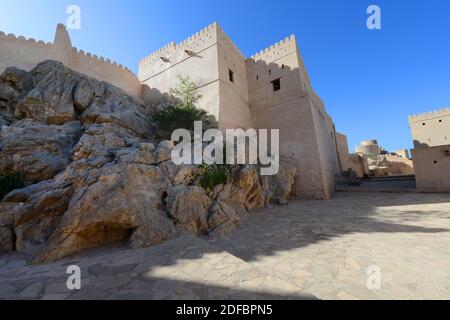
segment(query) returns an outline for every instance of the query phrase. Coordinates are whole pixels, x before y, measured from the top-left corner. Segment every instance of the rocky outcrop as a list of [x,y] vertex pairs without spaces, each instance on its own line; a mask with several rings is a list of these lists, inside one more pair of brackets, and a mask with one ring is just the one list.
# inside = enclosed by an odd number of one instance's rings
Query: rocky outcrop
[[8,67],[0,77],[0,126],[8,125],[15,120],[14,111],[17,104],[33,87],[33,78],[30,73],[13,67]]
[[168,213],[175,222],[179,224],[192,233],[199,236],[205,234],[208,230],[208,212],[211,205],[211,200],[203,188],[196,186],[188,186],[180,185],[168,189],[166,201]]
[[51,125],[32,121],[27,119],[15,122],[9,126],[4,126],[0,132],[0,174],[4,174],[10,172],[21,172],[25,181],[32,182],[37,182],[50,179],[69,165],[70,161],[71,150],[81,134],[81,125],[77,122],[69,122],[61,126]]
[[141,247],[159,243],[176,235],[175,227],[162,209],[162,198],[164,190],[170,186],[170,181],[163,175],[158,167],[139,164],[106,165],[94,183],[79,189],[72,197],[67,210],[57,228],[35,260],[37,262],[52,261],[63,257],[86,248],[94,247],[104,244],[128,239],[133,247]]
[[35,263],[54,261],[79,251],[113,242],[126,241],[133,247],[154,245],[177,236],[181,229],[199,236],[209,236],[226,233],[236,227],[241,219],[251,211],[262,208],[270,202],[285,203],[291,191],[296,171],[289,163],[282,165],[278,177],[260,177],[257,166],[233,166],[229,182],[206,191],[199,184],[205,169],[195,165],[176,165],[171,161],[172,141],[156,141],[153,137],[150,110],[138,99],[105,82],[101,82],[70,70],[59,62],[45,61],[29,73],[10,67],[0,78],[0,154],[0,176],[13,172],[20,172],[27,187],[9,192],[0,204],[0,253],[14,250],[31,254]]

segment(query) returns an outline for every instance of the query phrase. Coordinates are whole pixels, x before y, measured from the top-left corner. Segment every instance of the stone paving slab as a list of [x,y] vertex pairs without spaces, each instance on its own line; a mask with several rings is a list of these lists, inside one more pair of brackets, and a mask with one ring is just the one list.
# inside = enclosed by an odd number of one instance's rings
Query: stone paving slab
[[[90,299],[184,299],[192,300],[203,299],[311,299],[315,297],[299,291],[298,287],[255,268],[245,261],[214,247],[205,240],[187,234],[179,238],[167,242],[161,245],[139,250],[130,250],[122,247],[93,250],[55,263],[33,266],[25,266],[25,261],[15,256],[1,259],[0,276],[0,299],[37,299],[50,300],[73,299],[79,300]],[[81,290],[72,291],[68,289],[66,283],[67,279],[66,270],[68,265],[78,265],[81,269]]]
[[[331,201],[295,201],[286,206],[278,206],[250,214],[238,229],[227,236],[206,241],[187,234],[158,246],[133,251],[120,246],[90,250],[55,263],[32,266],[26,265],[27,255],[0,256],[0,299],[41,299],[45,300],[76,299],[307,299],[316,297],[322,299],[450,299],[450,194],[422,194],[338,193]],[[82,268],[82,290],[70,291],[66,285],[66,267],[75,264]],[[379,289],[368,287],[368,274],[374,267],[381,272]]]
[[[321,299],[450,299],[450,194],[420,194],[338,193],[331,201],[303,201],[293,202],[288,206],[264,210],[251,216],[235,231],[223,238],[211,240],[215,245],[243,259],[258,268],[296,285],[302,290],[309,292]],[[381,279],[381,289],[368,289],[367,283],[369,279],[367,272],[374,270],[373,266],[379,268]]]

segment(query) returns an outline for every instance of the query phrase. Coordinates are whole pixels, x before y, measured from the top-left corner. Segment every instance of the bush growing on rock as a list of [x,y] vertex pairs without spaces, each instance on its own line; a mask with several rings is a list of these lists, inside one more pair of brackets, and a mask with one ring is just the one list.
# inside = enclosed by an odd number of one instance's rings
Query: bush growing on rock
[[0,177],[0,202],[3,198],[3,197],[12,191],[16,189],[19,189],[24,187],[24,182],[22,177],[22,173],[15,172],[9,174],[5,176]]
[[216,126],[214,117],[210,115],[204,110],[200,109],[196,106],[202,97],[203,96],[196,92],[197,88],[196,84],[192,82],[189,78],[185,78],[179,77],[179,86],[169,91],[174,98],[172,103],[165,108],[156,112],[151,116],[156,126],[156,133],[158,138],[170,140],[173,131],[177,129],[186,129],[192,131],[194,130],[194,121],[202,121],[203,123],[204,130]]
[[214,166],[204,166],[204,172],[200,179],[200,185],[206,190],[210,190],[219,185],[228,183],[231,177],[231,166],[227,165],[218,165]]

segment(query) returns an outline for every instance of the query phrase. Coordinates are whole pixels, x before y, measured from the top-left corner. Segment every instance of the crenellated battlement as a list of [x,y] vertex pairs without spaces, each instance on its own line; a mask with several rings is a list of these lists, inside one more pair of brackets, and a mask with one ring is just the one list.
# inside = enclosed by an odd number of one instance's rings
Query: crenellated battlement
[[92,59],[92,62],[96,63],[96,62],[100,63],[104,63],[112,66],[113,67],[117,68],[130,73],[135,76],[134,72],[130,70],[130,69],[115,61],[101,56],[80,50],[75,47],[73,47],[73,54],[74,54],[76,58],[83,58]]
[[54,43],[34,40],[32,37],[28,39],[22,36],[17,36],[13,34],[6,34],[0,31],[0,55],[2,58],[0,61],[0,73],[6,68],[10,66],[15,66],[22,69],[29,70],[33,68],[40,62],[46,60],[56,60],[62,62],[68,67],[92,77],[109,82],[135,95],[140,96],[141,92],[141,84],[134,73],[130,70],[117,62],[105,58],[73,47],[68,33],[64,25],[59,24],[56,31]]
[[291,34],[291,36],[284,39],[270,46],[270,47],[266,48],[251,56],[250,59],[253,59],[255,61],[263,60],[267,62],[272,62],[282,57],[287,54],[291,53],[297,50],[297,44],[295,36]]
[[198,32],[177,44],[173,41],[146,57],[140,60],[139,67],[139,77],[141,81],[145,79],[161,72],[182,61],[199,54],[202,51],[218,43],[224,47],[229,53],[233,54],[237,61],[245,61],[245,57],[238,47],[234,43],[221,27],[215,22]]
[[244,55],[241,51],[231,39],[225,31],[218,25],[217,24],[217,29],[219,38],[221,45],[225,46],[228,52],[232,52],[239,60],[245,60],[245,56]]
[[426,112],[415,115],[413,115],[409,116],[409,121],[412,122],[421,121],[433,118],[445,116],[450,116],[450,109],[448,108],[441,108],[443,109],[433,110],[435,111]]
[[140,60],[139,65],[139,79],[142,81],[171,67],[171,66],[198,54],[207,48],[217,43],[219,26],[214,22],[193,35],[177,44],[173,41],[146,57]]
[[0,40],[3,41],[15,41],[19,43],[29,44],[31,45],[40,46],[44,48],[51,48],[54,46],[53,43],[47,42],[45,42],[41,40],[38,41],[33,38],[27,38],[23,36],[17,36],[11,33],[7,34],[3,33],[5,32],[0,31]]

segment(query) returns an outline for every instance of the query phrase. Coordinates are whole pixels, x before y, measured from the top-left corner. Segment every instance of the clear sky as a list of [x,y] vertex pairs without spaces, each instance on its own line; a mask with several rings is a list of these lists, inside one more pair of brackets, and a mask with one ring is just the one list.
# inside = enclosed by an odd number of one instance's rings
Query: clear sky
[[[73,3],[81,8],[81,30],[70,30],[73,45],[79,48],[118,61],[136,72],[139,59],[149,54],[171,41],[179,42],[216,20],[231,37],[245,55],[249,56],[291,34],[296,35],[315,90],[325,102],[328,113],[333,117],[338,131],[348,135],[350,148],[354,148],[361,140],[378,139],[381,145],[390,150],[413,147],[408,124],[408,115],[450,106],[450,0],[294,0],[260,1],[248,0],[174,0],[168,1],[66,0],[0,0],[0,31],[52,42],[56,24],[60,22],[65,23],[68,17],[65,9]],[[382,11],[382,30],[368,30],[366,26],[366,9],[371,4],[379,5]]]

